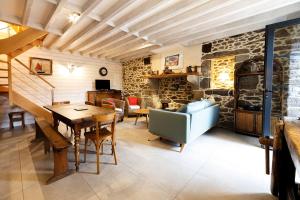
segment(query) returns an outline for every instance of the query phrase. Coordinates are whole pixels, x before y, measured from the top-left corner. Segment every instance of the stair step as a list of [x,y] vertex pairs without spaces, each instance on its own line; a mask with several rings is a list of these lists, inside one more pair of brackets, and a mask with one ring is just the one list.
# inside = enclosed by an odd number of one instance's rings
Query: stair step
[[0,71],[8,71],[8,69],[6,69],[0,68]]
[[6,86],[0,86],[0,93],[7,93],[8,91],[8,87]]

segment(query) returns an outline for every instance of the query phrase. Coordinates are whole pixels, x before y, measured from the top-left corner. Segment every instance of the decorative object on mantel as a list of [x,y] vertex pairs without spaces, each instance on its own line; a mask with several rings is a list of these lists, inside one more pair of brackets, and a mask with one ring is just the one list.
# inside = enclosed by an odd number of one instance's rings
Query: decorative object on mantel
[[169,74],[173,73],[172,69],[168,69],[170,68],[167,66],[166,66],[163,72],[165,74]]
[[162,105],[162,109],[165,109],[169,107],[169,103],[171,103],[171,101],[167,99],[162,99],[161,101]]
[[30,70],[37,73],[37,74],[42,75],[52,75],[52,61],[51,59],[47,59],[34,57],[30,57]]
[[145,76],[145,78],[154,79],[172,78],[182,77],[186,77],[190,75],[194,75],[198,76],[201,74],[197,72],[198,73],[193,72],[191,73],[175,73],[167,74],[163,73],[158,75]]
[[189,66],[186,68],[186,72],[189,73],[193,72],[192,67],[193,66]]
[[106,76],[108,73],[108,71],[106,67],[101,67],[99,70],[99,74],[102,76]]
[[158,70],[154,71],[153,70],[149,70],[148,73],[148,75],[158,75],[159,73],[159,71]]
[[200,66],[189,66],[186,68],[186,72],[189,73],[194,73],[198,72],[198,67]]

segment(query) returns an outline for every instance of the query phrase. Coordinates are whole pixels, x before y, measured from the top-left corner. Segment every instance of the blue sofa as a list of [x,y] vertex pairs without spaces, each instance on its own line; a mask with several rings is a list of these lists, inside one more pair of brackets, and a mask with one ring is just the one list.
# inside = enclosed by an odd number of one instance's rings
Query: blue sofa
[[172,112],[159,109],[151,109],[149,113],[149,130],[151,133],[166,139],[176,142],[180,144],[181,148],[180,152],[182,151],[185,144],[190,142],[194,140],[201,135],[216,125],[218,121],[220,109],[218,104],[214,104],[208,100],[204,100],[190,103],[180,109],[176,112]]

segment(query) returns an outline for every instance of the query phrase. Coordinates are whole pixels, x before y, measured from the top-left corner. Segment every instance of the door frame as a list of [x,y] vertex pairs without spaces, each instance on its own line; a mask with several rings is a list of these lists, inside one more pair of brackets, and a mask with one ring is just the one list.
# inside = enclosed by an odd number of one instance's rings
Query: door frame
[[271,125],[272,103],[272,85],[273,69],[274,47],[275,30],[281,28],[283,28],[289,26],[300,24],[300,18],[295,18],[297,19],[293,19],[277,23],[271,24],[266,26],[265,31],[265,47],[264,68],[265,76],[264,81],[264,85],[263,106],[263,136],[268,137],[271,135]]

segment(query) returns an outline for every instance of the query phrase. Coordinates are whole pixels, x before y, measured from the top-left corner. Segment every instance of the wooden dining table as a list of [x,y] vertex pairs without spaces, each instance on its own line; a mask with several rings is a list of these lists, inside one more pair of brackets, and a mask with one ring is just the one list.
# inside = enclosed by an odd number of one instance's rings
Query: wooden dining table
[[94,125],[95,124],[92,118],[93,115],[104,114],[109,114],[114,112],[114,110],[107,108],[99,107],[90,105],[74,104],[59,104],[61,105],[43,106],[47,109],[52,112],[54,129],[58,131],[59,122],[63,122],[74,130],[74,145],[75,163],[76,171],[80,170],[79,169],[80,159],[80,148],[79,141],[80,143],[81,130],[84,128],[90,127]]

